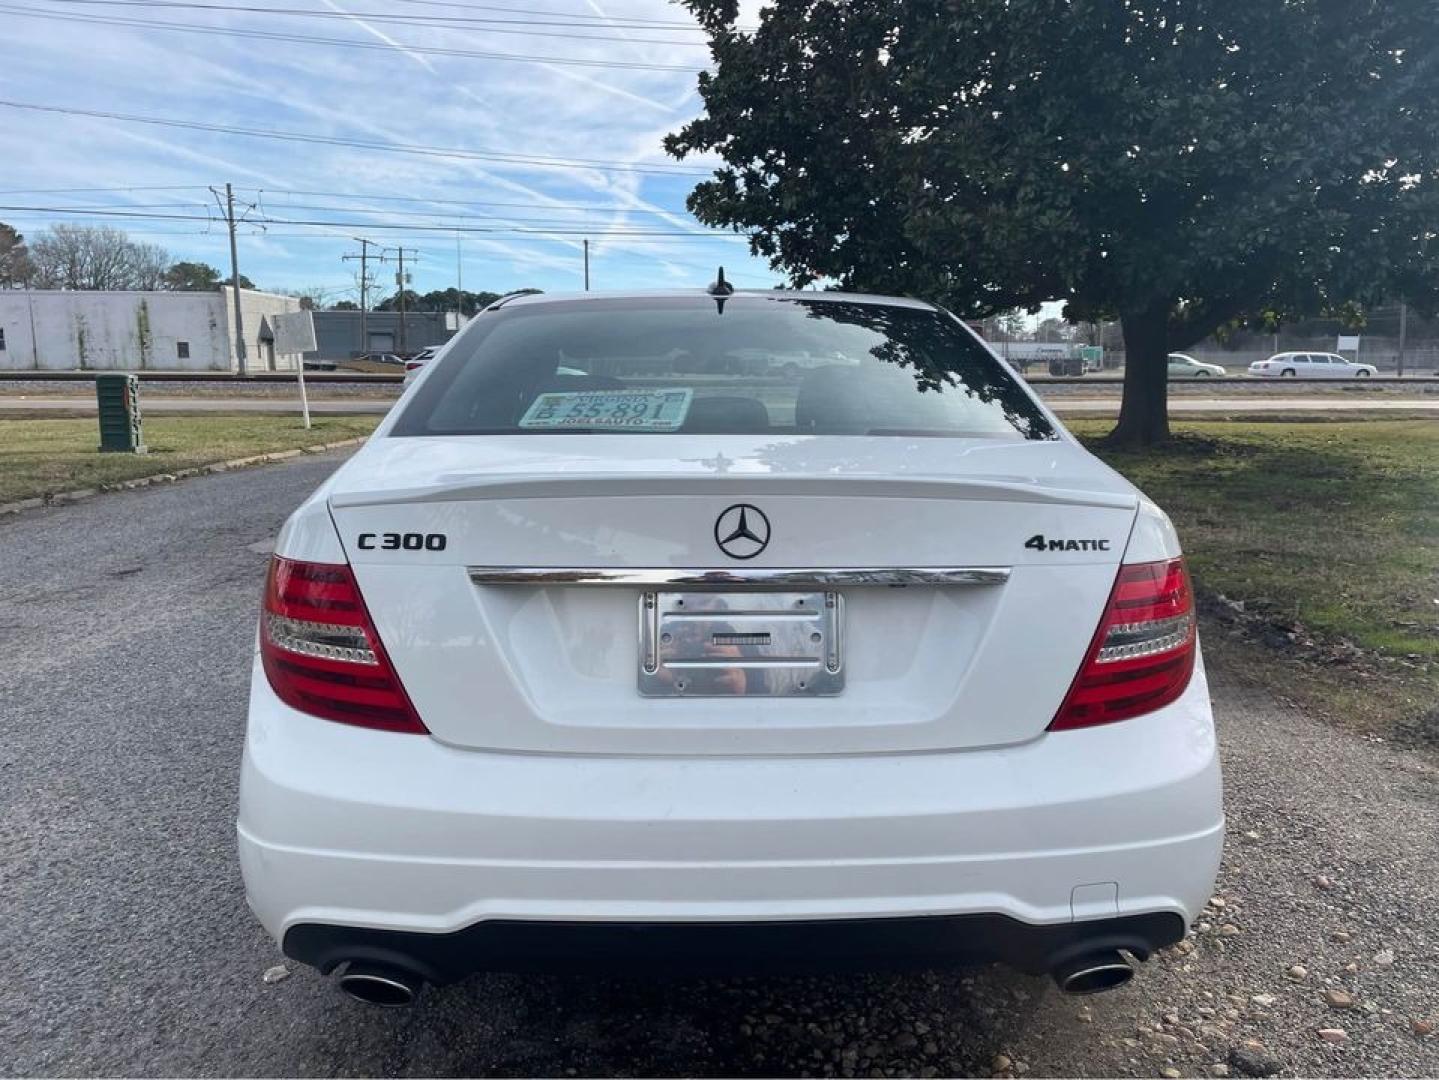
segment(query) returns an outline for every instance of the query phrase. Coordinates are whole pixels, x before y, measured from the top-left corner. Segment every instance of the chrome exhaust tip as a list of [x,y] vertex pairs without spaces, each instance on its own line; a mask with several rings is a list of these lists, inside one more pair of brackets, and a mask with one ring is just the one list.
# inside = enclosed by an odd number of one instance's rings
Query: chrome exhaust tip
[[1088,995],[1115,989],[1129,982],[1134,976],[1133,968],[1116,950],[1107,950],[1078,956],[1056,967],[1052,973],[1055,982],[1063,992],[1073,995]]
[[414,976],[396,968],[367,964],[352,964],[336,979],[339,989],[354,999],[372,1005],[388,1008],[404,1008],[413,1004],[422,986],[422,981]]

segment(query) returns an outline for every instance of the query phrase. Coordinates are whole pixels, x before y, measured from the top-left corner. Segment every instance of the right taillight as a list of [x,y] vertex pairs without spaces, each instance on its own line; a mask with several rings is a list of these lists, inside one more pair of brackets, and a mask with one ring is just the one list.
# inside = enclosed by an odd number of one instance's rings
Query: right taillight
[[1067,730],[1115,722],[1151,712],[1177,699],[1188,685],[1194,667],[1196,636],[1192,591],[1182,558],[1121,566],[1101,623],[1079,672],[1049,730]]
[[277,556],[272,559],[265,591],[259,636],[262,662],[268,681],[279,698],[293,708],[327,720],[398,732],[427,733],[383,648],[349,565],[296,561]]

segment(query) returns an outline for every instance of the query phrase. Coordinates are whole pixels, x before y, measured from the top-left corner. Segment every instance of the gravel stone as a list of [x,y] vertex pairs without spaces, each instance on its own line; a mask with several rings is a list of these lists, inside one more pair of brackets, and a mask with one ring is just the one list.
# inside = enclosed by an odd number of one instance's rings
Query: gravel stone
[[1229,1053],[1228,1065],[1242,1076],[1258,1078],[1275,1076],[1283,1070],[1284,1064],[1281,1060],[1266,1051],[1234,1046]]

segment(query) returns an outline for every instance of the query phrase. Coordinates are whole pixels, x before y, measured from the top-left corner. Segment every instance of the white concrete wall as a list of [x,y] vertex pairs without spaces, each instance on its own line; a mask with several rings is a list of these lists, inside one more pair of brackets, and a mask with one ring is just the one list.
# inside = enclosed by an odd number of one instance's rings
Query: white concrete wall
[[[0,330],[4,330],[5,348],[0,353],[0,370],[142,370],[231,371],[229,341],[224,324],[224,302],[218,293],[144,292],[89,292],[0,290]],[[179,356],[178,343],[188,343],[188,360]]]
[[[246,343],[246,370],[250,372],[271,371],[294,371],[301,367],[302,355],[298,353],[280,354],[274,350],[272,342],[265,338],[274,333],[265,320],[266,315],[299,311],[301,307],[298,298],[244,289],[240,290],[242,327]],[[233,337],[233,290],[226,286],[221,289],[227,327]]]

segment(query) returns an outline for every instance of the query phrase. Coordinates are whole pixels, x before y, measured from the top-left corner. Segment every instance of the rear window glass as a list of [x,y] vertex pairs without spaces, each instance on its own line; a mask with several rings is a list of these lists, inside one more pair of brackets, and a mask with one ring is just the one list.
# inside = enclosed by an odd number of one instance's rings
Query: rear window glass
[[391,432],[395,435],[666,433],[750,434],[895,435],[1041,439],[1055,437],[1052,427],[1005,367],[954,318],[933,310],[835,300],[734,296],[720,305],[709,297],[557,301],[504,308],[478,315],[409,400]]

